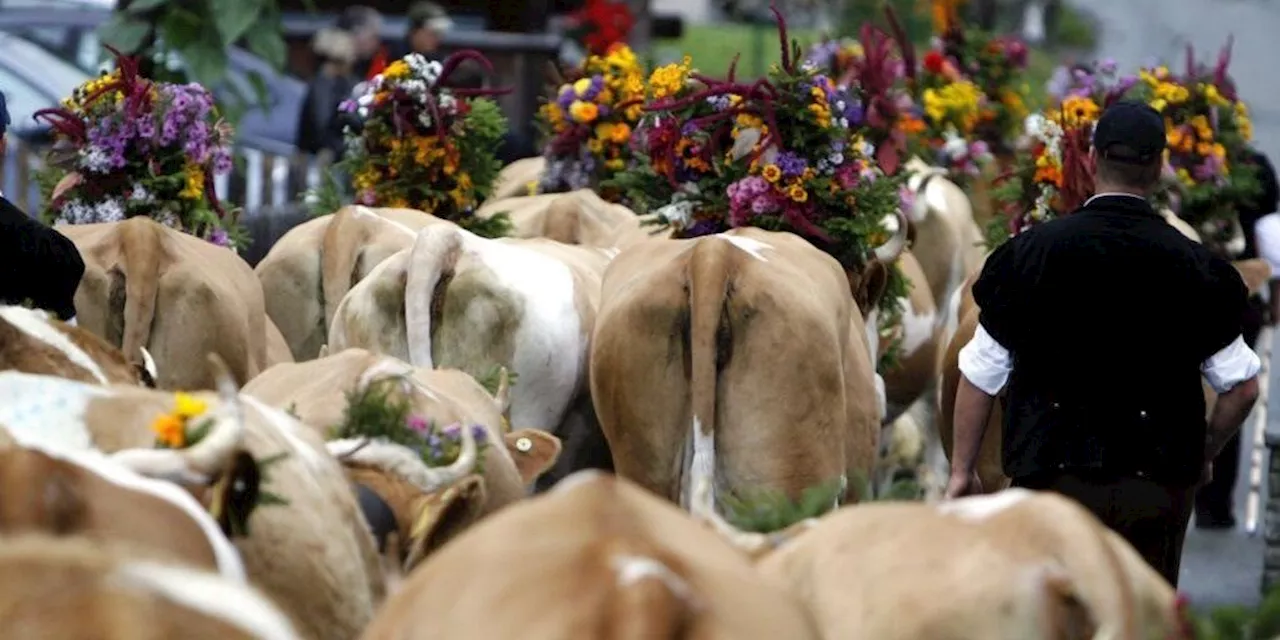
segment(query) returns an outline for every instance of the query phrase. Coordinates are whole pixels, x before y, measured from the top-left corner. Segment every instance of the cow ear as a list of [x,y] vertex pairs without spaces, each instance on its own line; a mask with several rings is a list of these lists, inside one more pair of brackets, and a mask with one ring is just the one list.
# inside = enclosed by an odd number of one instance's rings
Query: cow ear
[[875,259],[871,259],[860,273],[848,272],[849,280],[853,297],[865,319],[871,311],[879,303],[887,288],[889,279],[889,271],[885,264]]
[[211,488],[208,509],[228,538],[248,535],[248,519],[259,503],[261,480],[261,471],[257,462],[250,454],[242,449],[235,453],[227,470]]
[[505,444],[513,459],[524,484],[532,483],[555,464],[562,449],[562,443],[556,436],[536,429],[521,429],[504,435]]
[[405,569],[412,569],[430,553],[457,535],[478,518],[486,499],[487,494],[482,476],[473,474],[441,491],[424,496],[416,506],[414,523],[410,533]]

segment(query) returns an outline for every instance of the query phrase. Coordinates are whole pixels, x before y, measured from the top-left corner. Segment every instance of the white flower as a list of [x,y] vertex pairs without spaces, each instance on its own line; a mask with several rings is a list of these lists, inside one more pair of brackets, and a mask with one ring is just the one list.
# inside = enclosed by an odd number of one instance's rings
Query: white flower
[[869,159],[875,157],[876,151],[875,145],[866,140],[862,140],[859,146],[858,151],[861,156]]
[[958,135],[954,130],[949,129],[944,133],[945,141],[943,147],[943,151],[949,158],[956,159],[964,157],[968,152],[969,146],[967,141]]
[[108,173],[112,167],[111,159],[104,149],[97,147],[91,146],[80,151],[80,166],[88,171],[96,173]]
[[655,213],[678,228],[685,228],[691,223],[694,206],[694,203],[689,201],[673,202],[658,209]]
[[114,198],[110,198],[98,202],[95,208],[94,216],[96,222],[115,222],[122,221],[125,216],[124,210],[119,200]]
[[154,196],[148,191],[144,185],[134,183],[136,184],[132,185],[130,200],[137,201],[148,202],[153,200]]

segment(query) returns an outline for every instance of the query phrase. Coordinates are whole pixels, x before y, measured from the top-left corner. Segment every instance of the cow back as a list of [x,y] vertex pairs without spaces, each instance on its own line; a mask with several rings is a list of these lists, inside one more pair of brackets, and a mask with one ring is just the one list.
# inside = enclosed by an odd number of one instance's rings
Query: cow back
[[477,640],[513,636],[533,640],[574,637],[617,638],[793,638],[799,640],[817,637],[804,610],[789,593],[761,580],[740,553],[671,506],[620,479],[589,472],[567,478],[559,488],[496,514],[453,541],[413,572],[362,637],[367,640],[444,638]]
[[323,242],[327,226],[334,216],[330,214],[314,218],[290,230],[275,243],[254,269],[263,290],[266,313],[278,328],[294,359],[301,361],[314,358],[326,342],[327,327],[324,321],[323,301],[318,294],[321,289],[321,261]]

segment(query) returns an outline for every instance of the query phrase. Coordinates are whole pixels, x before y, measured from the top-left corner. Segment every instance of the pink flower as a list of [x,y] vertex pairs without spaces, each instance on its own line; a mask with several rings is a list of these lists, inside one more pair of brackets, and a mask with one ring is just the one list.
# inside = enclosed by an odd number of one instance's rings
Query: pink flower
[[421,435],[425,435],[430,429],[428,421],[420,416],[410,416],[406,421],[406,426],[413,431]]

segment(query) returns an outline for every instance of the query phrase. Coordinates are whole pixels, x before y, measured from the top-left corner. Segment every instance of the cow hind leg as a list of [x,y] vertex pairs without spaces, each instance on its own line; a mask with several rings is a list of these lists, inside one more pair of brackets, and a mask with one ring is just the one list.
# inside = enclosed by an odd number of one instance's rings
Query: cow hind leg
[[556,434],[561,440],[562,446],[561,452],[552,468],[537,478],[535,485],[535,493],[544,492],[569,475],[584,469],[594,469],[613,472],[614,468],[611,452],[598,420],[589,394],[583,393],[569,409]]

